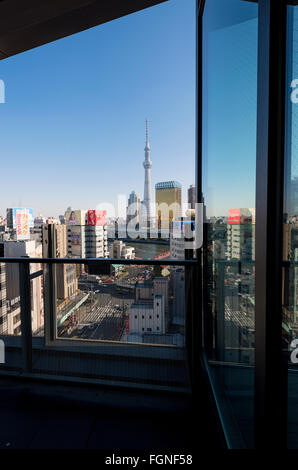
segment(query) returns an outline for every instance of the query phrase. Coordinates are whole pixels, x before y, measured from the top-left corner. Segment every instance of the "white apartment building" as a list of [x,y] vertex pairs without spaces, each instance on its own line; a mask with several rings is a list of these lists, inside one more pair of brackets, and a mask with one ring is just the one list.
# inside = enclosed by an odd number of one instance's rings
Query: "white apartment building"
[[87,258],[103,258],[107,257],[108,253],[107,227],[106,225],[87,225],[84,227],[85,231],[85,252]]
[[116,240],[111,244],[110,249],[110,254],[112,258],[133,259],[135,258],[135,249],[132,247],[127,246],[120,240]]
[[168,293],[169,282],[167,278],[161,277],[157,277],[152,281],[141,283],[137,283],[135,289],[135,298],[137,302],[146,301],[151,300],[152,301],[155,295],[163,295],[165,302],[165,311],[167,315],[169,307],[169,291]]
[[255,214],[254,209],[242,208],[237,209],[230,209],[227,227],[227,259],[230,260],[234,259],[243,260],[255,260]]
[[67,238],[67,257],[86,258],[104,258],[108,256],[108,246],[107,227],[105,219],[95,215],[97,211],[88,211],[79,210],[75,211],[67,211],[66,214]]
[[77,225],[67,226],[67,256],[73,258],[86,258],[85,232],[85,226]]
[[166,328],[165,323],[165,298],[161,295],[155,295],[152,302],[145,301],[141,301],[131,304],[129,311],[129,333],[132,334],[141,335],[145,333],[165,334]]

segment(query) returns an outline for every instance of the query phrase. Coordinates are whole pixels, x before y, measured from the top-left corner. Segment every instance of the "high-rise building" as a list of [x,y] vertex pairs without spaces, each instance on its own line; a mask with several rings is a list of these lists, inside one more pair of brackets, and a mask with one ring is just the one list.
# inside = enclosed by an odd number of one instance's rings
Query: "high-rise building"
[[68,257],[72,257],[81,258],[86,257],[85,236],[86,210],[76,210],[68,209],[65,214],[66,223],[67,229],[67,253]]
[[103,258],[107,257],[108,253],[107,227],[106,216],[106,211],[102,210],[88,210],[86,215],[85,236],[85,242],[86,258]]
[[[57,264],[55,268],[57,283],[57,296],[58,304],[76,292],[78,288],[78,282],[76,265],[63,263],[64,264]],[[44,224],[42,228],[43,257],[47,257],[50,256],[49,249],[49,240],[48,231],[51,227],[54,237],[54,246],[51,248],[55,250],[55,256],[58,258],[66,258],[68,253],[66,231],[66,225]]]
[[126,224],[128,225],[130,221],[134,220],[133,221],[133,224],[136,228],[137,229],[139,225],[140,220],[140,201],[135,191],[132,191],[129,196],[128,201],[127,209]]
[[135,301],[130,305],[129,312],[129,327],[127,331],[129,334],[129,341],[134,340],[136,335],[141,338],[150,333],[162,335],[166,334],[169,318],[168,319],[169,305],[169,295],[168,288],[169,280],[166,278],[157,277],[152,281],[146,281],[143,283],[137,283],[135,287]]
[[146,119],[146,142],[144,152],[145,150],[145,159],[143,164],[145,171],[144,189],[143,210],[146,212],[143,215],[144,225],[149,226],[151,219],[151,171],[152,163],[150,157],[150,151],[151,153],[148,134],[148,119]]
[[30,240],[30,229],[34,228],[34,223],[33,208],[7,208],[7,227],[13,231],[14,235],[14,240],[20,241],[23,240]]
[[129,333],[135,335],[139,335],[141,336],[147,333],[161,334],[165,334],[166,330],[165,319],[165,300],[162,295],[156,294],[151,301],[141,301],[135,302],[130,305],[129,312]]
[[165,300],[165,313],[168,314],[169,310],[169,290],[168,286],[170,281],[165,277],[156,277],[151,281],[146,281],[142,283],[137,283],[135,289],[135,297],[136,301],[151,300],[153,299],[154,295],[162,295]]
[[60,258],[65,258],[67,255],[67,246],[66,229],[66,225],[55,225],[56,248],[56,256]]
[[230,260],[234,259],[245,260],[255,260],[255,216],[254,209],[242,208],[228,210],[229,215],[227,229],[227,259]]
[[157,224],[159,229],[172,229],[172,221],[181,219],[181,207],[182,203],[181,198],[181,189],[182,187],[180,183],[175,181],[168,181],[164,182],[160,182],[155,185],[156,213]]
[[107,233],[107,229],[106,225],[87,225],[84,227],[85,231],[85,250],[87,258],[103,258],[107,257],[108,250]]
[[116,240],[111,244],[110,251],[110,257],[113,258],[134,259],[135,257],[135,248],[131,247],[125,245],[122,240]]
[[196,197],[196,188],[194,184],[193,184],[189,186],[188,191],[188,204],[190,209],[195,209]]
[[57,291],[57,298],[58,302],[66,299],[72,295],[77,291],[78,287],[78,277],[77,272],[76,265],[70,264],[57,264],[56,269]]
[[67,253],[69,257],[86,258],[102,258],[107,257],[108,253],[107,231],[106,218],[106,211],[89,210],[85,211],[77,210],[79,211],[67,211],[66,215],[67,237]]
[[[19,335],[21,331],[20,298],[19,279],[19,269],[17,264],[13,264],[7,263],[6,268],[6,294],[7,310],[6,314],[7,318],[7,333],[13,335]],[[32,331],[33,333],[39,330],[44,325],[43,284],[43,277],[39,276],[31,280],[31,303]],[[26,256],[38,258],[42,258],[42,244],[36,245],[35,240],[27,241],[6,241],[1,244],[1,249],[5,257],[22,257]],[[34,263],[30,267],[31,274],[42,269],[42,265],[38,263]]]

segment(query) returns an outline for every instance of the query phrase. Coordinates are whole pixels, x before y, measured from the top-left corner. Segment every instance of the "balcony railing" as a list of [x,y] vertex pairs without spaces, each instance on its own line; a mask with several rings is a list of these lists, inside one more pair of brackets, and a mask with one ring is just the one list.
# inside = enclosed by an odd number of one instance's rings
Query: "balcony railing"
[[[74,381],[130,387],[150,388],[185,393],[190,393],[190,377],[188,349],[191,349],[189,329],[192,322],[194,281],[198,267],[197,260],[158,260],[27,258],[0,258],[1,263],[18,273],[20,304],[11,318],[4,312],[12,327],[18,323],[13,322],[15,316],[21,320],[19,327],[10,334],[4,331],[0,335],[5,344],[5,363],[0,365],[0,374],[5,374],[44,379]],[[75,265],[78,285],[70,278],[63,279],[59,270],[62,265]],[[180,283],[180,296],[178,299],[174,283]],[[154,300],[147,298],[150,289]],[[123,270],[117,273],[117,265]],[[116,271],[110,274],[111,268]]]

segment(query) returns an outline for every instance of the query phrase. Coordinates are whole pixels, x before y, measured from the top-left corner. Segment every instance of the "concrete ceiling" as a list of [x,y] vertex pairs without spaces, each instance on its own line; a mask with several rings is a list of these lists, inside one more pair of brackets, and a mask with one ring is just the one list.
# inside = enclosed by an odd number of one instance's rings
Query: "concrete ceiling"
[[0,0],[0,60],[16,54],[50,42],[72,34],[126,15],[169,0]]

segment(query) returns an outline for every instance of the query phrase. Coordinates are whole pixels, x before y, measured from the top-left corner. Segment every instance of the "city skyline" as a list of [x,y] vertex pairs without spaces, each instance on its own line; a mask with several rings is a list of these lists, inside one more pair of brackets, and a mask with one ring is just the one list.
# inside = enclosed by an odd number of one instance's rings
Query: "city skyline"
[[[152,191],[155,197],[152,199],[151,192],[152,187],[151,182],[151,173],[152,161],[150,157],[151,150],[149,140],[149,121],[147,117],[145,121],[146,126],[145,141],[145,146],[144,150],[145,154],[145,159],[143,162],[143,166],[145,170],[144,181],[144,196],[143,200],[139,199],[141,210],[140,217],[143,218],[143,222],[147,220],[146,224],[152,222],[155,218],[155,213],[154,204],[159,204],[156,201],[156,192]],[[128,207],[125,206],[126,195],[120,194],[122,195],[118,195],[118,204],[114,208],[115,213],[111,211],[107,216],[108,219],[123,219],[124,222],[127,219]],[[66,213],[70,210],[82,210],[86,212],[90,211],[90,208],[75,207],[75,208],[70,205],[66,208],[64,212],[60,214],[34,214],[34,209],[29,209],[32,213],[32,221],[42,217],[46,219],[57,218],[58,220],[62,216],[66,216]],[[190,208],[189,194],[190,188],[195,189],[195,184],[190,184],[186,190],[187,200],[181,201],[181,210],[187,210],[184,206],[182,208],[183,203],[188,205]],[[106,201],[98,205],[103,209],[108,213],[108,208],[111,204]],[[167,182],[159,182],[155,184],[155,188],[160,184],[172,183],[172,180]],[[128,196],[134,193],[137,197],[137,194],[133,188]],[[6,208],[6,212],[13,209]],[[103,204],[107,204],[107,209]],[[152,202],[154,198],[156,202]],[[5,215],[1,217],[5,219]],[[183,215],[182,211],[180,215]],[[182,184],[181,189],[182,191]]]
[[183,201],[187,200],[187,187],[194,183],[195,151],[195,1],[175,0],[171,3],[156,6],[9,58],[1,62],[0,77],[5,82],[6,102],[0,105],[1,135],[0,148],[4,173],[12,175],[3,182],[0,206],[0,214],[4,215],[7,207],[33,207],[35,215],[56,216],[64,213],[68,206],[79,208],[96,208],[99,203],[108,202],[115,205],[118,193],[128,195],[133,189],[143,199],[143,176],[144,122],[146,115],[150,120],[150,138],[153,166],[151,191],[157,181],[178,180],[183,184]]

